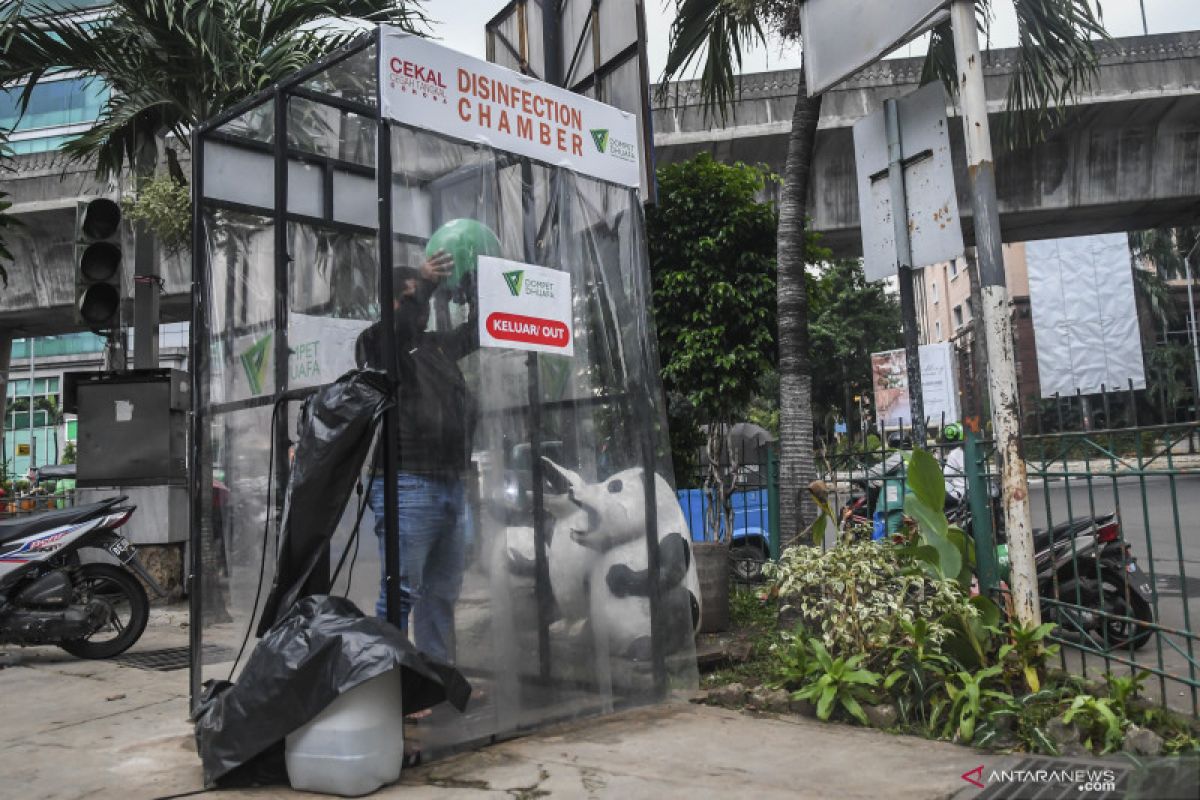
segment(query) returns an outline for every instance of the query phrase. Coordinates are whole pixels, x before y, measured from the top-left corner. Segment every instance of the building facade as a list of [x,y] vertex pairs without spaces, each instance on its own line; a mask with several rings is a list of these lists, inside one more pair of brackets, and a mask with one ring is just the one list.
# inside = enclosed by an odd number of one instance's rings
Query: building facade
[[[958,359],[958,380],[960,407],[964,416],[986,416],[986,380],[982,373],[984,362],[977,343],[981,334],[977,301],[972,298],[971,278],[967,257],[937,264],[919,270],[915,275],[914,288],[921,344],[948,342],[954,343]],[[1003,245],[1004,266],[1010,303],[1020,402],[1024,419],[1036,414],[1040,406],[1040,390],[1035,339],[1029,300],[1028,270],[1024,243]]]

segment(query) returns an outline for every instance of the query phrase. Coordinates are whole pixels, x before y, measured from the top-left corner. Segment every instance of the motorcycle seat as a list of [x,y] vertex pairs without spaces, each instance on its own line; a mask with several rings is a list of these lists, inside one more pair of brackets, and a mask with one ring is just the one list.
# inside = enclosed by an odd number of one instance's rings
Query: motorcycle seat
[[98,502],[75,506],[70,508],[38,513],[14,519],[0,521],[0,543],[6,543],[63,525],[74,524],[85,521],[104,512],[125,499],[123,496]]
[[1076,517],[1048,529],[1034,529],[1034,545],[1040,549],[1050,542],[1062,539],[1090,526],[1095,522],[1093,517]]

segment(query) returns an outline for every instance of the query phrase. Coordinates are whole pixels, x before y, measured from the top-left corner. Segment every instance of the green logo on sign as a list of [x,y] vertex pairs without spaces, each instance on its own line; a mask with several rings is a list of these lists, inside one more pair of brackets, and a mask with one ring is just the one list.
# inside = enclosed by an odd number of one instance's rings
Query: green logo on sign
[[520,296],[523,280],[524,270],[515,270],[502,274],[511,294],[515,297]]
[[607,147],[609,136],[609,129],[591,129],[590,131],[596,146],[599,152],[604,153]]
[[262,393],[268,363],[267,359],[273,334],[268,334],[261,339],[241,354],[240,358],[247,377],[251,393],[257,395]]

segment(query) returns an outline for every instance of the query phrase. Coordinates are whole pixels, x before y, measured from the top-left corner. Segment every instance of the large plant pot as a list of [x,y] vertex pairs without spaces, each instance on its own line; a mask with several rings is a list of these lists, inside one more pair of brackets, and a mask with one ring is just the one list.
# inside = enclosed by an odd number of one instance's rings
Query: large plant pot
[[729,549],[726,544],[711,542],[693,542],[693,554],[695,558],[700,589],[702,607],[700,633],[710,633],[728,630],[730,624],[729,601]]

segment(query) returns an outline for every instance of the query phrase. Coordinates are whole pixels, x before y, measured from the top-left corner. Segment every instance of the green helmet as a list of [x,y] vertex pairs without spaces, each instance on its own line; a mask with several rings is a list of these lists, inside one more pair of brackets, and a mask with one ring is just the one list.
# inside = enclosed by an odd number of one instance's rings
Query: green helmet
[[943,428],[942,435],[943,440],[947,442],[953,442],[962,441],[963,437],[963,429],[961,423],[955,422],[947,425]]
[[444,224],[433,233],[426,246],[426,256],[431,257],[438,251],[444,251],[454,258],[454,269],[446,281],[447,286],[452,289],[457,288],[463,277],[477,270],[478,255],[499,256],[501,253],[500,243],[495,233],[486,225],[474,219],[462,218],[452,220]]

